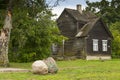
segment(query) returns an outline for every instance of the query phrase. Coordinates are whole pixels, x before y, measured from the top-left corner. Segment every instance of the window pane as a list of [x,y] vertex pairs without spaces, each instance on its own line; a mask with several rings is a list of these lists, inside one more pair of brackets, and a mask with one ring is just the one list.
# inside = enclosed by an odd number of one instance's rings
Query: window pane
[[107,40],[102,40],[103,51],[107,51]]
[[93,51],[98,51],[98,39],[93,39]]

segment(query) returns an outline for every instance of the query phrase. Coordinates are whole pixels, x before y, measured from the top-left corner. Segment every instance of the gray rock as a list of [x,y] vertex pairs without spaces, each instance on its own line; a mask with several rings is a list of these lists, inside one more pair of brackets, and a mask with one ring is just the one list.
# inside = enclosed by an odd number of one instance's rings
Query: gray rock
[[41,60],[37,60],[39,61],[35,61],[32,65],[32,72],[35,74],[47,74],[48,72],[48,68],[46,64]]
[[46,64],[48,67],[48,72],[51,73],[57,73],[58,72],[58,68],[56,63],[54,59],[51,57],[46,58],[48,59],[43,60]]

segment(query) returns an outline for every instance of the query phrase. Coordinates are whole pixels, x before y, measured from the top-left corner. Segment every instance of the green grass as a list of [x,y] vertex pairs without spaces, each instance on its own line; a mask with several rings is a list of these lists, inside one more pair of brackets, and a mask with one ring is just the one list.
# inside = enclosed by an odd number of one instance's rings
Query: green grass
[[[57,62],[59,69],[58,73],[56,74],[40,75],[35,75],[30,72],[24,73],[0,73],[0,80],[120,80],[120,60],[111,60],[102,62],[100,61],[93,61],[79,60],[75,60],[73,61],[59,61]],[[11,63],[11,67],[23,68],[27,69],[31,69],[31,64],[33,63]]]

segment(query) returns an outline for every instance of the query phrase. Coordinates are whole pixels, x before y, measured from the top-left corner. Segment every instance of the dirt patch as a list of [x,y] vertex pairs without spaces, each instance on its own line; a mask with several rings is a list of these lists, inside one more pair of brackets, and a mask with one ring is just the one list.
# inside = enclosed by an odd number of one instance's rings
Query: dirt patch
[[30,70],[26,69],[14,68],[0,68],[0,72],[30,72]]

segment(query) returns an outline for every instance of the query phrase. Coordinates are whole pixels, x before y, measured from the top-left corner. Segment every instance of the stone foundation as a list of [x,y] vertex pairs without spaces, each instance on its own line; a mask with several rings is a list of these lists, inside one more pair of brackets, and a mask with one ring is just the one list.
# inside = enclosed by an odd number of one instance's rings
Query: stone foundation
[[87,55],[86,60],[110,60],[111,58],[111,56],[88,56]]

